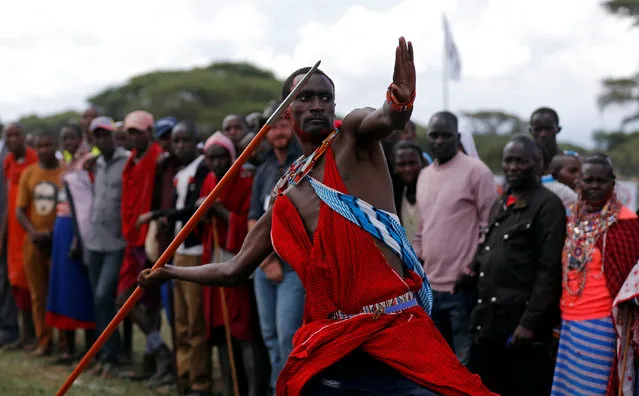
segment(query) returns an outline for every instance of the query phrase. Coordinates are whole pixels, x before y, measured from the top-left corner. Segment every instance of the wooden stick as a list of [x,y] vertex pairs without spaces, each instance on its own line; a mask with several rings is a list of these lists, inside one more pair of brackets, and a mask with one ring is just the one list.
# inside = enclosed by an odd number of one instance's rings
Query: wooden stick
[[166,283],[169,301],[169,323],[173,345],[172,355],[173,363],[173,369],[175,377],[177,380],[177,389],[178,395],[182,396],[186,394],[185,387],[183,383],[180,380],[178,372],[177,353],[178,347],[177,332],[175,326],[175,308],[173,292],[173,283],[170,288],[168,282]]
[[625,336],[625,343],[623,352],[622,371],[619,376],[623,379],[619,382],[618,396],[623,396],[623,385],[625,377],[625,370],[626,372],[628,354],[630,342],[630,335],[632,327],[631,323],[632,313],[630,309],[627,310],[626,327],[627,325]]
[[[165,266],[178,248],[199,222],[203,215],[207,213],[209,209],[222,192],[226,190],[229,185],[239,173],[242,167],[271,129],[274,124],[293,101],[318,67],[322,61],[318,61],[300,81],[267,121],[229,170],[211,192],[176,236],[169,246],[153,266],[152,270]],[[56,395],[63,396],[70,388],[75,380],[116,329],[119,324],[128,314],[143,294],[143,290],[138,286],[95,342],[63,384]]]
[[[221,301],[223,318],[224,323],[229,362],[231,373],[234,392],[234,396],[240,396],[239,390],[239,386],[235,362],[234,351],[232,341],[232,336],[230,326],[230,322],[225,294],[223,287],[219,287],[219,292]],[[213,218],[212,225],[213,229],[214,249],[215,263],[220,263],[220,249],[215,217]]]

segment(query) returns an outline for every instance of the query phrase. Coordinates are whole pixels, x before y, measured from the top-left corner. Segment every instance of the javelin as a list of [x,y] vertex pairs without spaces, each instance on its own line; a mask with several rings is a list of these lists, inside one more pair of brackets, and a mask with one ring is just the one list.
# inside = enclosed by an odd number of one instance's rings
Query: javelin
[[[322,62],[318,61],[305,75],[270,117],[224,176],[207,197],[180,231],[172,242],[153,266],[152,270],[165,266],[168,261],[179,247],[222,192],[235,178],[244,164],[282,114],[289,106]],[[117,328],[119,324],[128,314],[143,294],[143,290],[138,285],[135,290],[75,368],[59,390],[56,395],[63,396],[69,389],[94,356]]]

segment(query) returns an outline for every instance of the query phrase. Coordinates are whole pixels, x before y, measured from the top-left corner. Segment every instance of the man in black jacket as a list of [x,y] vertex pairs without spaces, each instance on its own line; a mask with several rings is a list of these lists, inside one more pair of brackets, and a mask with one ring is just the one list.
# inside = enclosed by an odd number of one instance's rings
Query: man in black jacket
[[471,353],[470,370],[480,375],[490,390],[504,396],[549,395],[554,367],[550,355],[552,329],[556,321],[561,293],[561,256],[565,235],[565,209],[560,199],[540,184],[537,172],[539,153],[533,140],[526,136],[516,136],[504,147],[502,164],[509,189],[493,206],[485,241],[480,245],[475,263],[459,279],[458,290],[470,279],[476,280],[477,301],[470,320],[474,341]]

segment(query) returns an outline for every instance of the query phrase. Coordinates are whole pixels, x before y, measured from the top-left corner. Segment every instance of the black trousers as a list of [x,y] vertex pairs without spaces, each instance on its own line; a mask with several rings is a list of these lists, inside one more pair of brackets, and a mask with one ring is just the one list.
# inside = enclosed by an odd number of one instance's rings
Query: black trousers
[[505,341],[484,341],[476,342],[472,345],[469,369],[480,376],[484,384],[493,392],[503,396],[548,396],[551,390],[554,371],[554,365],[551,353],[550,343],[534,343],[523,346],[507,346]]
[[18,316],[19,311],[14,299],[8,277],[8,263],[6,251],[7,247],[5,240],[5,247],[0,258],[0,336],[7,338],[1,342],[19,337]]
[[423,387],[403,376],[389,366],[371,357],[360,350],[356,350],[325,370],[309,381],[302,391],[303,396],[348,396],[352,395],[385,396],[437,396],[440,395]]

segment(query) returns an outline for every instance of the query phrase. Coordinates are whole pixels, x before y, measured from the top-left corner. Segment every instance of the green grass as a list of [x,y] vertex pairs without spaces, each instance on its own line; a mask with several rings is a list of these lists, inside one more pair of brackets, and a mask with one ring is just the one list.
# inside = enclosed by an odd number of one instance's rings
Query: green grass
[[[29,396],[44,395],[48,396],[55,395],[57,391],[71,372],[73,367],[50,366],[46,364],[47,358],[34,358],[21,351],[5,351],[0,354],[0,395],[23,396]],[[148,390],[141,384],[123,380],[104,380],[87,373],[82,373],[71,388],[66,394],[70,396],[129,395],[143,396],[158,395],[153,391]]]
[[[51,396],[56,394],[60,387],[75,367],[52,366],[45,363],[52,358],[35,358],[22,351],[0,351],[0,396]],[[160,393],[146,388],[143,383],[117,379],[104,380],[85,372],[78,377],[66,395],[71,396],[104,396],[115,395],[156,396]],[[139,363],[145,346],[145,337],[134,325],[133,342],[136,368]],[[214,352],[214,389],[220,391],[221,387],[219,371]],[[167,345],[172,345],[170,329],[163,317],[162,334]],[[76,334],[76,344],[79,349],[84,347],[83,334]]]

